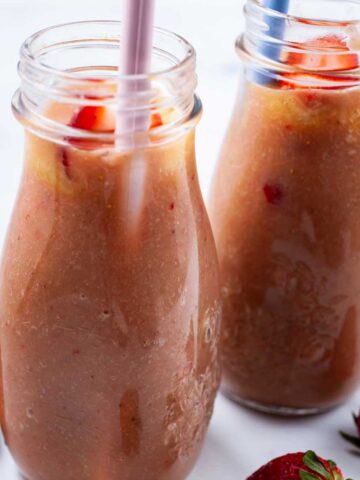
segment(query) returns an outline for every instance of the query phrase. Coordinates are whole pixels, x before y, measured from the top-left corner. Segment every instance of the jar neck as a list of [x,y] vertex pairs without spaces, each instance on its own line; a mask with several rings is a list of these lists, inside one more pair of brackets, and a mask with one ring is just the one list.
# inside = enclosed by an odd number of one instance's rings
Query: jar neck
[[[13,107],[15,114],[24,125],[38,135],[57,142],[66,143],[69,138],[96,141],[103,145],[111,146],[117,143],[120,134],[127,144],[138,144],[146,138],[151,145],[165,142],[181,134],[198,120],[201,104],[195,93],[195,89],[197,85],[195,52],[192,46],[183,38],[165,30],[155,29],[151,74],[127,76],[119,74],[118,64],[120,56],[121,34],[121,22],[100,22],[93,21],[68,24],[53,27],[42,31],[29,38],[22,46],[19,67],[21,86],[14,96]],[[118,119],[130,117],[136,122],[136,118],[148,119],[149,125],[152,118],[161,118],[166,120],[157,123],[149,130],[137,131],[133,127],[134,122],[120,122],[131,126],[127,129],[123,127],[122,131],[98,131],[82,128],[76,128],[70,123],[48,113],[56,109],[78,111],[84,107],[104,107]]]
[[289,10],[286,14],[266,7],[266,0],[247,0],[244,11],[245,12],[246,26],[244,34],[238,38],[236,45],[237,50],[244,63],[246,72],[252,80],[271,86],[282,86],[285,79],[286,85],[333,89],[353,87],[360,85],[360,3],[352,0],[342,0],[340,9],[339,2],[332,0],[292,0],[289,4]]

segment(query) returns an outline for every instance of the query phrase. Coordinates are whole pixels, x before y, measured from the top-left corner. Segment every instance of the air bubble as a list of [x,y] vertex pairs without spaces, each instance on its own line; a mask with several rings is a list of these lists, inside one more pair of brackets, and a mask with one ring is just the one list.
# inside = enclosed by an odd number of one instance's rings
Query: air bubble
[[205,339],[206,343],[208,343],[212,340],[212,336],[213,336],[212,330],[210,326],[207,326],[205,330]]
[[33,419],[34,417],[34,413],[32,409],[31,408],[27,408],[26,411],[26,415],[29,419]]
[[102,319],[104,320],[108,319],[111,315],[111,311],[107,309],[104,309],[101,314]]

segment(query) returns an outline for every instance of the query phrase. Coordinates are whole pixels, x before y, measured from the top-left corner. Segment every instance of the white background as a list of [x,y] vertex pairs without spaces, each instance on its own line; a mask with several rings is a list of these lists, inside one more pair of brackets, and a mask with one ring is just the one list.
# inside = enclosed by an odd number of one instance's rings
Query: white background
[[[189,480],[243,480],[266,461],[287,452],[314,449],[321,455],[337,460],[347,476],[360,480],[360,456],[353,455],[337,433],[339,429],[352,430],[350,413],[360,407],[360,393],[346,405],[337,410],[322,416],[300,420],[278,419],[258,414],[239,408],[220,396],[203,453]],[[204,116],[198,131],[198,163],[203,190],[206,194],[219,147],[234,100],[239,65],[233,47],[235,38],[242,30],[242,0],[158,0],[157,24],[175,31],[185,36],[197,48],[199,63],[199,92],[204,104]],[[121,0],[0,0],[0,230],[0,247],[3,239],[20,176],[22,159],[22,131],[13,118],[10,109],[11,96],[19,84],[16,71],[19,46],[26,37],[35,31],[53,24],[86,19],[121,19]],[[5,449],[0,447],[0,480],[12,480],[18,477]]]

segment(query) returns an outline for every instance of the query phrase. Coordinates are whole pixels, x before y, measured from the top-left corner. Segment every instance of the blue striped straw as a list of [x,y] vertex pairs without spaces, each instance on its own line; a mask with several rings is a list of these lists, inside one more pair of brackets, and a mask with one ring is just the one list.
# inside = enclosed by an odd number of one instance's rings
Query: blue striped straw
[[[284,18],[269,15],[265,15],[265,21],[268,27],[267,34],[270,38],[279,39],[279,43],[264,42],[260,50],[263,55],[267,58],[276,61],[280,60],[282,47],[280,42],[284,36],[286,24]],[[284,14],[288,13],[290,0],[263,0],[262,4],[265,7]],[[256,76],[257,81],[262,84],[267,84],[271,83],[270,75],[266,75],[259,72]]]
[[[283,39],[285,31],[285,22],[283,18],[273,17],[269,16],[265,19],[268,26],[268,35],[272,38],[278,39],[279,40]],[[264,0],[264,6],[280,13],[287,13],[289,8],[289,0]],[[279,60],[281,52],[281,45],[277,45],[265,44],[263,50],[262,48],[262,53],[269,58],[276,61]]]

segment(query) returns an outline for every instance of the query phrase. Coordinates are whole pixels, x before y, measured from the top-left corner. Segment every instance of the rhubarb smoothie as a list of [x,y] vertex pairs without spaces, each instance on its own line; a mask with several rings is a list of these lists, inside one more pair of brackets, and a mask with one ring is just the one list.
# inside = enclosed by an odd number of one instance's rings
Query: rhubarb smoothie
[[[220,314],[217,263],[213,239],[199,187],[194,154],[194,128],[199,115],[198,100],[187,117],[176,105],[151,114],[147,143],[124,152],[100,140],[95,134],[114,135],[115,117],[111,107],[90,105],[98,96],[101,82],[97,81],[94,94],[82,97],[82,106],[48,102],[41,115],[69,133],[59,141],[27,128],[24,173],[4,252],[0,280],[2,391],[4,406],[2,426],[6,441],[21,471],[30,480],[184,480],[194,465],[208,426],[219,381],[217,345]],[[19,114],[19,99],[14,104],[21,121],[26,115]],[[157,97],[151,108],[159,104]]]
[[[224,306],[222,340],[223,374],[223,390],[230,397],[249,406],[276,413],[295,414],[310,413],[329,408],[341,403],[358,387],[360,379],[360,229],[358,220],[360,215],[360,95],[356,80],[351,82],[351,88],[334,74],[321,74],[321,70],[348,71],[358,67],[358,59],[343,38],[329,35],[309,41],[305,47],[310,51],[296,50],[284,57],[283,62],[288,68],[266,84],[263,75],[247,66],[249,74],[236,105],[214,178],[210,201],[210,211],[219,255]],[[317,73],[302,73],[300,68],[317,69]]]

